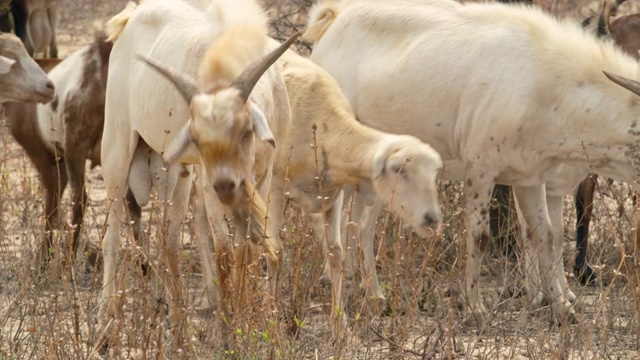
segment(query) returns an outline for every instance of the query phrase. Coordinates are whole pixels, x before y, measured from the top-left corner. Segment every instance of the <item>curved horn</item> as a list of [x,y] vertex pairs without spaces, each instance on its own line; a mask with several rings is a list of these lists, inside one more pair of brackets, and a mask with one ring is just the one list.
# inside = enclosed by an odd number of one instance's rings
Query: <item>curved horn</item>
[[640,82],[617,75],[609,73],[606,71],[602,71],[611,81],[640,96]]
[[257,60],[246,68],[233,82],[231,86],[240,90],[242,99],[247,101],[251,92],[261,76],[289,47],[303,32],[299,31],[290,37],[290,38],[268,54]]
[[147,64],[173,83],[173,84],[182,95],[188,104],[190,103],[192,98],[200,92],[198,85],[195,80],[186,74],[180,73],[169,67],[145,56],[141,54],[137,54],[139,59]]

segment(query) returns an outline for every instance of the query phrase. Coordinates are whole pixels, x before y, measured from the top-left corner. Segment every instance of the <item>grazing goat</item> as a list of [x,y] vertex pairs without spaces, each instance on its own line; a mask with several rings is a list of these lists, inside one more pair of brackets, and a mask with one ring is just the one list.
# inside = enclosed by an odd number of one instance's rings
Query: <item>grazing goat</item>
[[[100,164],[100,142],[104,120],[104,106],[108,61],[112,43],[106,41],[106,35],[100,32],[94,42],[76,51],[60,63],[49,74],[57,89],[57,93],[52,102],[41,105],[25,103],[7,103],[6,113],[12,135],[25,150],[39,174],[45,191],[46,240],[42,244],[40,253],[42,259],[47,260],[52,246],[53,229],[58,221],[59,201],[69,180],[72,191],[72,236],[69,248],[76,254],[79,234],[87,201],[87,195],[84,187],[85,181],[85,164],[87,159],[91,160],[92,168]],[[134,201],[130,201],[130,209],[136,224],[139,224],[140,209]],[[44,59],[45,65],[51,66],[51,59]]]
[[[179,231],[186,209],[191,183],[192,164],[199,165],[199,191],[203,196],[208,220],[215,223],[217,264],[244,253],[244,246],[234,246],[223,232],[223,213],[232,216],[239,234],[233,242],[239,245],[248,237],[257,242],[264,242],[268,254],[269,272],[276,272],[281,246],[265,230],[266,210],[262,199],[270,189],[273,163],[281,148],[275,144],[285,136],[290,124],[290,110],[285,86],[277,68],[270,66],[295,39],[291,39],[268,53],[267,20],[261,8],[251,0],[229,0],[212,2],[207,8],[181,0],[157,0],[129,6],[110,21],[109,32],[116,40],[111,54],[106,96],[105,119],[102,147],[102,166],[109,206],[108,227],[103,240],[104,267],[103,298],[106,310],[116,285],[116,261],[119,251],[121,222],[125,217],[121,203],[128,184],[140,205],[148,201],[152,178],[149,160],[161,158],[168,164],[164,182],[158,190],[159,197],[169,203],[164,215],[168,223],[162,236],[164,256],[169,269],[166,283],[171,295],[171,320],[176,339],[180,339],[178,325],[182,319],[182,295],[180,273]],[[229,309],[241,305],[228,300],[225,282],[221,280],[222,312],[230,315]],[[222,269],[227,272],[231,267],[224,265]],[[140,145],[148,149],[140,152]]]
[[[323,2],[313,9],[305,37],[316,42],[311,57],[337,80],[353,107],[357,118],[365,124],[386,131],[414,134],[437,150],[445,161],[445,173],[448,159],[459,164],[465,186],[467,251],[465,283],[468,306],[480,322],[486,319],[487,311],[478,294],[480,265],[489,241],[488,206],[494,182],[513,186],[523,222],[527,224],[525,242],[531,251],[532,262],[542,279],[542,290],[551,301],[553,313],[560,318],[573,318],[572,297],[564,274],[561,253],[562,240],[552,226],[562,214],[562,202],[547,200],[545,184],[558,177],[561,171],[572,174],[575,187],[593,167],[594,172],[632,183],[640,170],[637,123],[640,112],[640,101],[604,76],[602,69],[632,78],[637,76],[637,62],[612,44],[597,40],[574,23],[555,19],[536,8],[486,4],[461,4],[447,0],[386,2],[376,0],[339,3]],[[605,137],[600,130],[604,120],[612,130]]]
[[53,99],[55,91],[53,82],[47,76],[34,60],[29,56],[24,46],[21,42],[15,35],[8,33],[2,33],[0,36],[0,104],[11,101],[24,102],[35,102],[44,103]]
[[[412,136],[386,134],[363,125],[356,120],[349,104],[338,85],[326,72],[309,60],[289,50],[279,59],[278,64],[286,85],[291,107],[292,123],[288,136],[281,143],[285,151],[280,153],[274,166],[270,216],[271,232],[276,237],[282,225],[285,200],[301,207],[311,213],[320,214],[323,220],[317,222],[316,232],[326,243],[328,252],[327,261],[333,286],[331,314],[332,330],[336,333],[347,323],[342,300],[342,273],[343,249],[340,239],[340,227],[342,207],[342,188],[346,185],[358,184],[359,193],[376,195],[391,204],[391,208],[408,221],[421,235],[432,235],[442,220],[437,198],[436,179],[442,164],[440,157],[432,148]],[[206,284],[213,284],[213,274],[209,270],[206,274]],[[213,286],[208,285],[210,296],[215,297]]]

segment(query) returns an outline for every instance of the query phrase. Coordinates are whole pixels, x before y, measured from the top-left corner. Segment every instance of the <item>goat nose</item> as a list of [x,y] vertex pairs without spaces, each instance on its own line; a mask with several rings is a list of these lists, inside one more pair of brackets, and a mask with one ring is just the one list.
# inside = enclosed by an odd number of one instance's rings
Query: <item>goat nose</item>
[[435,230],[438,227],[439,223],[439,219],[437,215],[433,213],[426,213],[423,218],[423,225]]
[[229,180],[217,180],[213,186],[220,201],[225,204],[228,204],[232,202],[234,198],[234,191],[236,186],[234,181]]
[[48,80],[46,84],[46,87],[49,89],[53,90],[55,89],[54,84],[51,80]]

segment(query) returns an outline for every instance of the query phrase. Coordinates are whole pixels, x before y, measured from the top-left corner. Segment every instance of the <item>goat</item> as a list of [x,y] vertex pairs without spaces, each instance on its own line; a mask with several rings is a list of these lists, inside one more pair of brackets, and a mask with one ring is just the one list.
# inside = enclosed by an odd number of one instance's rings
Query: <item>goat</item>
[[[582,26],[588,29],[596,22],[597,26],[593,31],[597,37],[606,39],[610,38],[628,54],[637,58],[639,57],[640,45],[640,14],[633,14],[620,17],[611,22],[610,18],[616,15],[619,7],[626,0],[617,0],[615,1],[604,1],[599,14],[593,14],[582,21]],[[589,227],[593,208],[593,199],[596,182],[596,175],[590,175],[581,182],[576,193],[575,202],[577,215],[576,232],[576,247],[577,251],[573,271],[580,284],[587,285],[595,283],[597,276],[595,272],[588,263],[587,256]]]
[[0,104],[11,101],[22,102],[35,102],[44,103],[53,99],[55,91],[54,85],[44,72],[32,58],[28,54],[24,46],[16,36],[10,33],[2,33],[0,36]]
[[26,7],[28,11],[28,16],[26,29],[27,35],[27,48],[32,47],[34,57],[38,56],[56,58],[58,57],[58,53],[56,37],[56,29],[58,21],[58,4],[59,0],[27,0]]
[[[171,200],[165,212],[167,222],[163,237],[163,253],[169,268],[167,286],[172,296],[170,316],[176,338],[180,339],[177,326],[182,318],[182,297],[178,243],[181,220],[185,212],[191,184],[192,164],[200,165],[198,189],[203,194],[208,220],[219,222],[214,226],[218,264],[244,251],[224,242],[221,223],[223,213],[231,215],[240,234],[234,242],[243,242],[246,237],[265,244],[271,273],[277,268],[280,245],[265,232],[266,210],[262,199],[270,188],[273,162],[281,148],[275,143],[287,133],[290,122],[290,111],[285,87],[277,68],[270,66],[295,39],[291,39],[267,54],[266,18],[259,6],[250,0],[212,2],[207,8],[179,0],[156,0],[130,5],[108,23],[109,31],[115,42],[110,58],[102,149],[102,166],[109,204],[108,227],[103,240],[104,270],[103,309],[111,312],[109,300],[115,289],[116,275],[115,261],[118,256],[120,239],[120,222],[124,215],[119,199],[123,199],[128,183],[140,206],[148,200],[152,177],[145,158],[160,158],[168,164],[163,186],[157,190],[161,199]],[[221,287],[225,305],[220,306],[225,313],[238,303],[229,303],[224,282]],[[151,152],[139,152],[141,143]]]
[[[437,199],[436,178],[442,163],[440,157],[431,147],[408,135],[391,135],[367,127],[358,122],[338,85],[326,72],[309,60],[298,55],[292,51],[288,51],[277,61],[287,89],[291,106],[292,124],[288,136],[281,143],[285,151],[280,153],[274,165],[270,216],[271,234],[277,235],[282,224],[285,200],[299,206],[313,214],[319,214],[322,220],[316,222],[316,234],[322,237],[327,246],[327,261],[333,286],[331,316],[334,335],[347,323],[342,300],[342,272],[343,250],[340,240],[340,228],[342,205],[342,187],[358,184],[360,194],[375,194],[391,203],[391,208],[408,221],[421,234],[426,236],[434,233],[442,220]],[[209,299],[214,297],[213,274],[211,270],[205,272]],[[209,257],[202,254],[203,262]]]
[[[479,268],[489,241],[488,204],[494,182],[513,186],[523,222],[527,224],[525,242],[531,251],[532,262],[542,278],[542,292],[551,299],[553,313],[559,319],[573,319],[572,297],[564,275],[561,255],[562,239],[557,237],[552,226],[562,214],[561,202],[547,200],[545,184],[559,176],[559,172],[572,173],[575,187],[593,166],[594,172],[633,183],[640,166],[636,144],[640,137],[635,129],[640,109],[640,102],[604,76],[602,69],[628,77],[637,76],[637,62],[612,44],[600,41],[569,21],[560,21],[533,7],[520,7],[497,4],[461,4],[446,0],[419,2],[408,0],[391,4],[380,1],[354,1],[346,3],[319,3],[312,11],[305,38],[316,42],[310,58],[336,78],[353,107],[357,118],[366,124],[385,131],[414,134],[437,150],[445,161],[458,162],[465,184],[467,254],[465,283],[468,307],[480,322],[486,320],[487,310],[478,295]],[[604,119],[614,130],[605,137],[599,130]]]
[[[46,239],[42,244],[40,254],[42,260],[49,260],[53,231],[58,220],[59,202],[69,180],[72,190],[72,234],[70,246],[74,255],[77,251],[79,234],[87,201],[85,187],[85,162],[90,159],[92,168],[100,164],[100,142],[104,119],[104,106],[108,61],[112,43],[106,41],[106,34],[100,32],[93,43],[76,51],[64,60],[40,59],[42,66],[49,66],[55,62],[60,62],[49,74],[57,89],[57,94],[51,102],[41,105],[25,103],[6,103],[6,114],[12,135],[24,149],[39,173],[45,192]],[[140,209],[130,196],[129,201],[131,214],[135,223],[139,225]]]

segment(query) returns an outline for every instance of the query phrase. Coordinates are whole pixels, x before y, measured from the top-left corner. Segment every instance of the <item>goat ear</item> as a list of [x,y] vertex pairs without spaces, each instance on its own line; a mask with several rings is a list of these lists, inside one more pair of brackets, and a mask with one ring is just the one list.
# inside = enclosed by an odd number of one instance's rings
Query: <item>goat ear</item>
[[170,163],[174,162],[182,156],[187,149],[193,142],[190,131],[191,120],[188,120],[177,135],[173,138],[169,145],[162,155],[163,159],[166,163]]
[[250,104],[250,108],[254,130],[255,133],[261,141],[268,141],[274,148],[276,145],[275,140],[266,118],[265,114],[254,104]]
[[10,70],[12,65],[17,61],[3,56],[0,56],[0,74],[4,74],[9,73]]
[[373,160],[373,180],[385,174],[387,162],[389,158],[392,154],[391,150],[388,146],[384,146],[384,147],[378,150],[375,154]]
[[326,31],[333,22],[337,16],[338,11],[335,7],[335,5],[330,5],[316,13],[312,13],[308,28],[306,29],[301,38],[305,41],[314,42],[318,41]]

